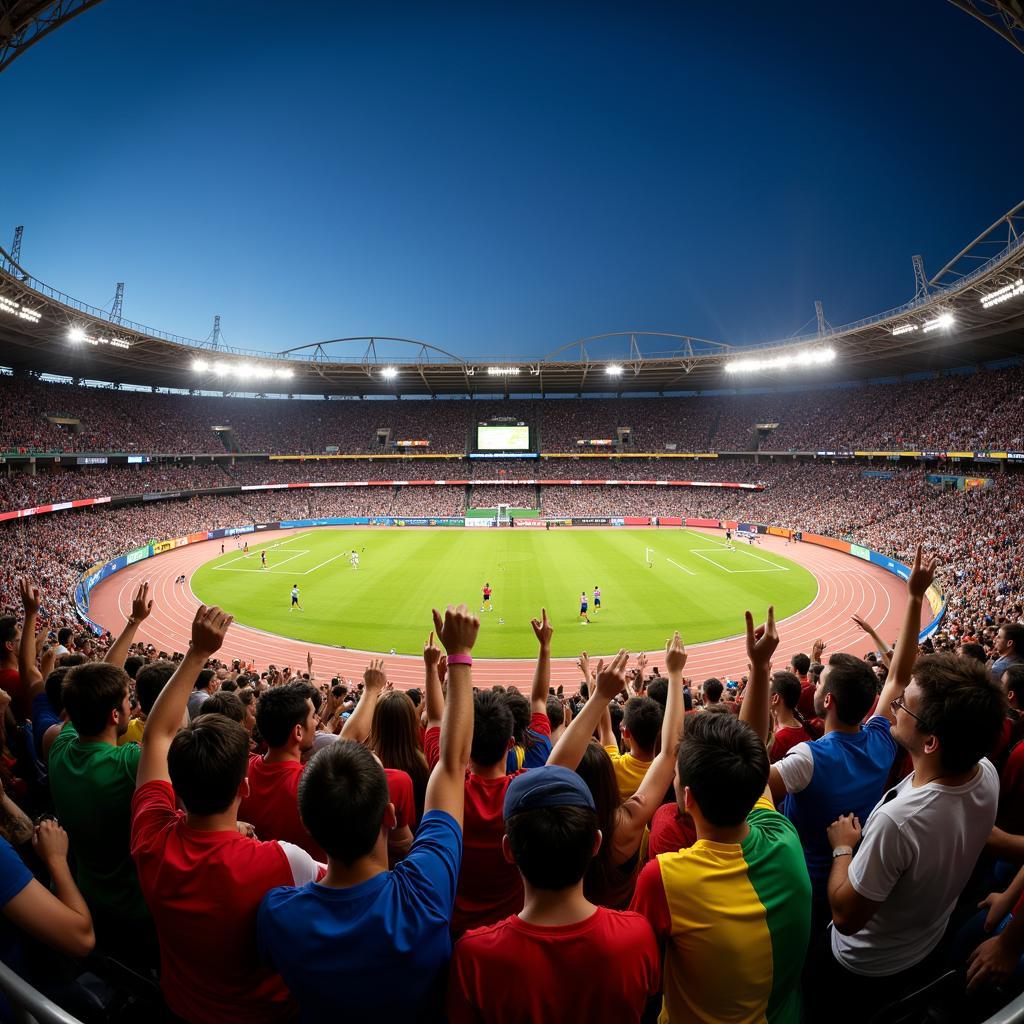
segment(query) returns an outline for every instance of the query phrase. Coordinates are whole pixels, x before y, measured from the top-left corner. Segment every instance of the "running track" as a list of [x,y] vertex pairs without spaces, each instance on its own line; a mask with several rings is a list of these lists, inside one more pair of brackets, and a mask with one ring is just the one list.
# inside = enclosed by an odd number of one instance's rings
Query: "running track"
[[[779,623],[781,642],[775,665],[780,668],[797,650],[809,653],[814,639],[824,637],[829,652],[844,650],[863,655],[873,645],[850,619],[854,613],[863,616],[890,643],[897,637],[905,603],[905,583],[880,568],[840,552],[808,544],[786,546],[781,538],[763,537],[763,546],[805,566],[819,581],[818,597],[806,608]],[[220,539],[174,549],[119,572],[100,583],[91,593],[91,618],[117,635],[130,609],[132,593],[141,581],[148,580],[155,603],[151,616],[142,624],[136,639],[168,652],[186,650],[197,602],[189,586],[174,586],[174,579],[183,572],[188,576],[202,564],[220,554]],[[234,623],[218,656],[223,660],[253,658],[261,671],[270,663],[304,667],[307,651],[313,654],[317,675],[360,677],[367,663],[367,652],[340,649],[278,637]],[[737,675],[746,671],[745,643],[741,636],[690,646],[685,675],[698,680],[714,675]],[[514,683],[528,688],[532,679],[533,659],[516,660],[478,660],[474,667],[474,683],[483,686]],[[422,685],[422,661],[415,656],[386,656],[388,676],[399,689]],[[571,658],[552,660],[552,685],[565,684],[575,690],[580,675]],[[649,652],[650,665],[659,665],[664,652]],[[758,622],[765,609],[752,608]],[[299,531],[278,531],[274,539]],[[737,614],[737,628],[742,628],[741,608]],[[587,641],[581,630],[581,650]]]

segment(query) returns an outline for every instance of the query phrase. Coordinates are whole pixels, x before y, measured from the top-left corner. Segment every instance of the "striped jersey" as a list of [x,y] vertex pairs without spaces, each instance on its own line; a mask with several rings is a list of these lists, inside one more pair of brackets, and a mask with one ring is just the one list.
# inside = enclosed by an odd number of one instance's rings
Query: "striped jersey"
[[691,847],[657,856],[640,874],[631,908],[647,916],[665,950],[662,1022],[716,1024],[798,1024],[801,1015],[800,978],[810,934],[811,887],[798,834],[793,824],[775,810],[768,796],[762,796],[746,819],[750,832],[740,844],[726,844],[700,839]]

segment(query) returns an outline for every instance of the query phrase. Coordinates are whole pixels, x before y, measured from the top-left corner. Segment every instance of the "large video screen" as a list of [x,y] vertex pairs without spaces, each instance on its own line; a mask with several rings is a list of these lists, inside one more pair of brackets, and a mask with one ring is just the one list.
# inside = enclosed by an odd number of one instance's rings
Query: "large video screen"
[[477,426],[477,449],[483,451],[530,451],[530,429],[528,425],[481,425]]

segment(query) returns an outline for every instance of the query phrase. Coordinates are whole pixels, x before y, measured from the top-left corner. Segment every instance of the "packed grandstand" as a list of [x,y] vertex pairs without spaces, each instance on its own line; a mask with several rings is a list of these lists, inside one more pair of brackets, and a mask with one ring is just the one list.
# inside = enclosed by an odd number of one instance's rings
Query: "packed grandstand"
[[[744,349],[672,333],[611,332],[530,361],[491,364],[404,339],[386,360],[369,338],[361,358],[335,357],[320,344],[270,355],[218,347],[135,324],[38,281],[12,252],[0,248],[0,1021],[50,1024],[356,1022],[700,1024],[1022,1024],[1024,994],[1024,204],[1017,205],[929,280],[903,305],[834,329],[818,306],[817,333]],[[363,651],[256,626],[194,596],[192,574],[217,559],[252,559],[252,581],[274,538],[345,531],[386,540],[444,536],[449,562],[416,570],[426,609],[469,541],[642,537],[633,569],[652,589],[653,546],[693,529],[713,570],[729,580],[728,636],[688,647],[687,622],[670,620],[663,649],[636,651],[628,617],[605,656],[583,649],[621,580],[588,576],[579,603],[579,660],[551,656],[564,621],[538,608],[512,658],[480,658],[480,633],[506,624],[488,581],[475,601],[424,613],[422,657],[397,654],[392,642]],[[734,555],[807,569],[814,601],[777,620],[723,560]],[[97,0],[0,3],[0,71],[24,48]],[[998,32],[1024,50],[1020,4],[953,0],[958,7],[999,14]],[[372,588],[373,573],[349,545],[322,560]],[[302,620],[306,577],[286,568],[281,612]],[[697,571],[672,561],[676,592],[707,603]],[[593,357],[588,342],[622,341],[617,357]],[[511,558],[504,586],[530,591]]]

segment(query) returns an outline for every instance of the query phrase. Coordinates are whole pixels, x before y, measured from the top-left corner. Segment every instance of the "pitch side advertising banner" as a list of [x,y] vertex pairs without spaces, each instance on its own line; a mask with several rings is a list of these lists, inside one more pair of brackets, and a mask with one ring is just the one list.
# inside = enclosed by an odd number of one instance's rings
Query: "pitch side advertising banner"
[[534,518],[524,518],[522,519],[517,519],[515,529],[527,528],[530,529],[546,529],[550,520]]
[[152,552],[150,546],[149,545],[132,550],[124,556],[128,565],[134,564],[151,556]]
[[465,520],[465,526],[471,528],[485,528],[494,526],[495,519],[491,517],[472,517]]

